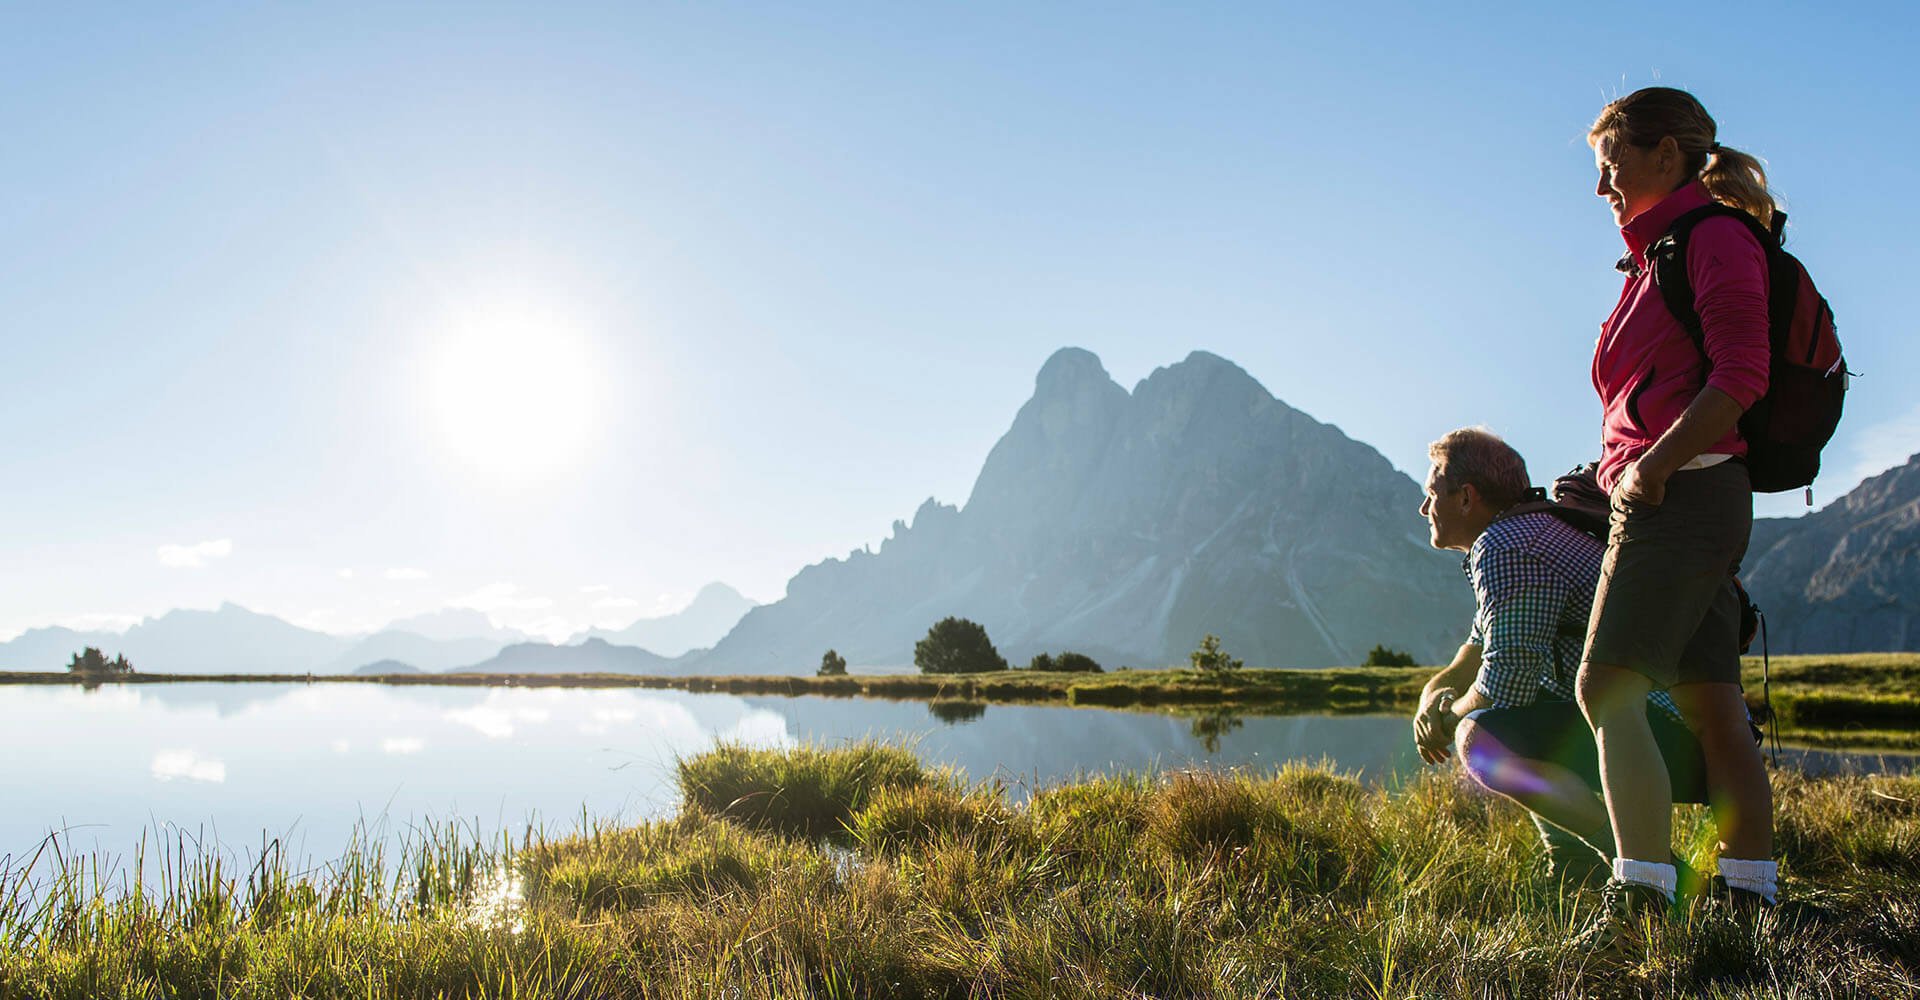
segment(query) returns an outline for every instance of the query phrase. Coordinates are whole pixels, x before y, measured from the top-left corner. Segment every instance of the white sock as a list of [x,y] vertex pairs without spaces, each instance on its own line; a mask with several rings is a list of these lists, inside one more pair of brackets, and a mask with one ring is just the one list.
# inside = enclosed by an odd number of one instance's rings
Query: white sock
[[1718,861],[1719,872],[1730,887],[1756,893],[1770,903],[1776,903],[1778,866],[1776,861],[1723,858]]
[[1677,881],[1677,872],[1674,864],[1650,862],[1618,857],[1613,860],[1613,877],[1619,881],[1648,885],[1659,889],[1670,903],[1674,898]]

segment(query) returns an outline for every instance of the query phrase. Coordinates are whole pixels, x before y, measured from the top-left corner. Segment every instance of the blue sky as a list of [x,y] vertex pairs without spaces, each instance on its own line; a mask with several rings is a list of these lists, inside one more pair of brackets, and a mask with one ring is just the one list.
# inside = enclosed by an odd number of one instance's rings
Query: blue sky
[[[772,600],[799,566],[879,540],[928,495],[956,504],[1055,348],[1090,348],[1124,386],[1201,348],[1238,362],[1282,399],[1368,443],[1418,477],[1427,441],[1458,424],[1487,423],[1520,446],[1540,479],[1596,453],[1598,410],[1587,376],[1593,336],[1618,290],[1618,235],[1597,197],[1583,128],[1606,100],[1653,82],[1692,88],[1720,121],[1722,142],[1765,156],[1795,224],[1792,242],[1833,302],[1858,381],[1817,493],[1823,502],[1920,448],[1909,277],[1920,262],[1911,117],[1920,16],[1910,7],[1325,5],[463,5],[0,8],[0,339],[0,455],[0,636],[49,622],[114,622],[227,600],[338,631],[457,603],[548,633],[670,610],[711,579]],[[1761,512],[1793,512],[1798,498],[1764,498]]]

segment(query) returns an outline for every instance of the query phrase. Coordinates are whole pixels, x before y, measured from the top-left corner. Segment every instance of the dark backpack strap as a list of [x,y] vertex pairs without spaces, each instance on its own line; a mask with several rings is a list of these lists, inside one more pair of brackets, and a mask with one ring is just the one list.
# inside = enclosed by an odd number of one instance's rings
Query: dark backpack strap
[[[1740,220],[1750,231],[1768,258],[1768,269],[1771,274],[1773,258],[1781,246],[1780,238],[1743,210],[1715,202],[1692,210],[1678,217],[1665,233],[1648,246],[1646,254],[1655,282],[1669,311],[1687,332],[1702,355],[1706,357],[1706,372],[1711,373],[1712,361],[1705,351],[1703,325],[1695,305],[1695,296],[1686,262],[1691,233],[1698,224],[1710,218],[1729,217]],[[1784,225],[1784,213],[1776,213],[1776,226]]]
[[1535,487],[1526,499],[1507,508],[1494,518],[1494,522],[1532,513],[1545,513],[1605,545],[1608,529],[1608,521],[1604,515],[1597,516],[1590,510],[1546,499],[1544,490]]

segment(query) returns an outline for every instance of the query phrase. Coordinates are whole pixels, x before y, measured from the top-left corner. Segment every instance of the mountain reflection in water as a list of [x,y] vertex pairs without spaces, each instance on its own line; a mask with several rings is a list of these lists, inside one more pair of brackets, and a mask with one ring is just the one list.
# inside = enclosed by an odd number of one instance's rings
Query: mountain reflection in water
[[[952,766],[971,780],[999,779],[1013,798],[1081,774],[1204,766],[1269,768],[1294,759],[1323,760],[1374,781],[1417,769],[1405,721],[1397,717],[1175,715],[1046,706],[738,696],[649,690],[195,683],[104,687],[0,686],[0,714],[9,729],[0,758],[0,856],[23,857],[51,830],[68,830],[70,847],[124,854],[147,832],[184,831],[238,847],[280,837],[294,858],[334,859],[361,823],[399,839],[428,821],[464,823],[482,831],[574,828],[583,817],[632,821],[669,814],[676,808],[675,761],[728,739],[767,747],[873,738],[910,745],[929,763]],[[1805,761],[1816,769],[1859,765],[1863,758],[1813,753]],[[1892,757],[1864,766],[1912,769],[1914,757]]]

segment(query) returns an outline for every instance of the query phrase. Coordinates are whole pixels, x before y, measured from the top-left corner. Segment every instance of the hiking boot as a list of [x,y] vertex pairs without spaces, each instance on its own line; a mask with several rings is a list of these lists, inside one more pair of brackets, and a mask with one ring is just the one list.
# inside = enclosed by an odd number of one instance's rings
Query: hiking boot
[[1835,915],[1823,906],[1804,900],[1790,900],[1779,903],[1768,901],[1762,894],[1730,885],[1722,875],[1716,874],[1711,877],[1703,897],[1707,905],[1740,921],[1749,923],[1756,922],[1764,915],[1769,915],[1777,928],[1796,930],[1811,924],[1830,921]]
[[1541,869],[1549,884],[1556,887],[1563,893],[1600,890],[1611,878],[1611,863],[1605,858],[1588,849],[1584,853],[1548,854],[1542,858]]
[[1710,879],[1703,897],[1708,904],[1742,918],[1754,918],[1764,911],[1774,909],[1776,904],[1758,893],[1730,885],[1723,875],[1715,873]]
[[1539,834],[1542,851],[1537,871],[1551,884],[1564,893],[1600,889],[1611,876],[1611,860],[1582,838],[1534,815],[1532,819]]
[[1594,922],[1571,941],[1572,949],[1592,955],[1604,955],[1645,948],[1644,928],[1651,921],[1664,921],[1671,905],[1665,894],[1654,886],[1612,879],[1603,887],[1599,914]]

